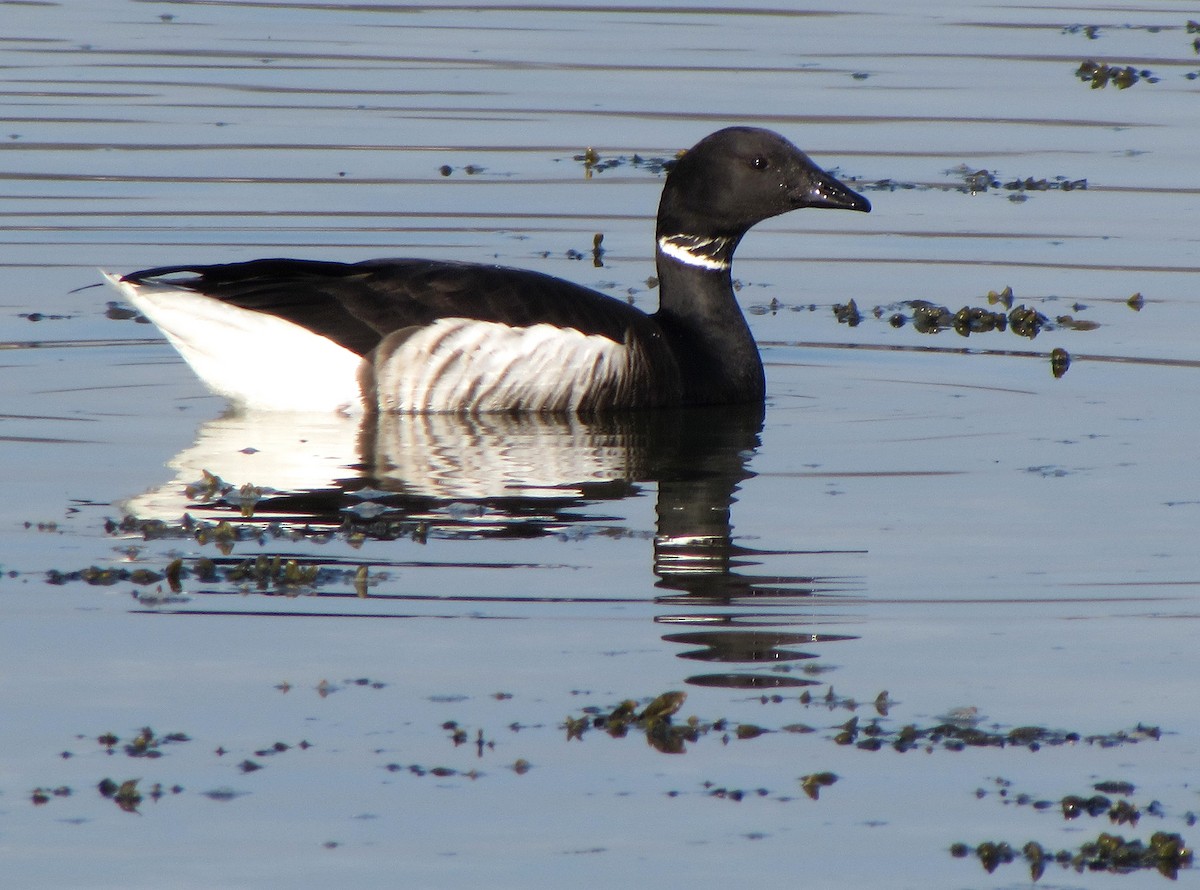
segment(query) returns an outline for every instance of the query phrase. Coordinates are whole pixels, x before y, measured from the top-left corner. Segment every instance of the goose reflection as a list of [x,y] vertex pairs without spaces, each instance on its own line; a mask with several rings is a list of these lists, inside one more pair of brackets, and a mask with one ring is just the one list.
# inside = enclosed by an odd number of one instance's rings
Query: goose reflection
[[[765,555],[733,542],[731,512],[739,485],[753,475],[748,465],[758,445],[764,413],[757,407],[627,413],[587,419],[571,416],[505,415],[380,415],[363,419],[269,413],[231,414],[202,425],[193,444],[169,462],[177,480],[129,500],[126,512],[139,519],[178,521],[181,516],[286,527],[301,536],[340,534],[381,539],[446,537],[499,539],[585,534],[611,519],[596,514],[596,504],[645,494],[645,487],[657,484],[657,527],[653,536],[652,569],[659,603],[675,610],[655,619],[667,625],[689,625],[687,632],[667,634],[663,640],[686,647],[679,657],[733,666],[795,661],[815,657],[795,646],[847,639],[778,627],[811,621],[801,614],[763,615],[756,607],[801,605],[813,596],[844,591],[845,582],[837,578],[757,576],[750,571]],[[724,672],[688,678],[701,685],[758,686],[805,685],[811,681],[788,675]],[[206,474],[246,488],[193,485]],[[605,533],[632,532],[613,517]],[[382,590],[371,598],[390,599]]]

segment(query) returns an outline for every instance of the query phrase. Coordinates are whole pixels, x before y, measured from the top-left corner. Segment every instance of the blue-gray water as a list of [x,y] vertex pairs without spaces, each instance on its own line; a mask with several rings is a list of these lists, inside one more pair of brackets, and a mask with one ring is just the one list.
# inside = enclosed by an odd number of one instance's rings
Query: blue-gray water
[[[1075,851],[1104,830],[1145,841],[1159,830],[1197,843],[1199,492],[1196,470],[1200,245],[1194,230],[1200,60],[1185,5],[860,4],[752,5],[377,4],[80,0],[0,4],[0,457],[0,840],[6,884],[34,887],[551,887],[570,883],[928,887],[1025,887],[1024,843]],[[776,128],[872,198],[872,215],[800,212],[761,225],[742,244],[734,274],[768,367],[769,397],[763,421],[730,413],[618,426],[408,420],[367,432],[340,418],[228,417],[154,329],[109,311],[96,271],[283,255],[344,260],[407,255],[495,261],[564,276],[654,309],[652,234],[663,160],[719,127],[740,122]],[[622,738],[573,722],[676,689],[689,694],[672,725],[698,721],[684,754],[662,754],[636,725]],[[986,294],[1005,290],[1047,319],[1037,335],[918,331],[914,303],[1001,310]],[[1060,801],[1110,779],[1132,783],[1137,825],[1062,815]],[[893,746],[905,725],[923,732],[948,722],[1000,735],[1031,726],[1043,743],[946,749],[946,730],[902,754]],[[1157,887],[1158,872],[1085,872],[1049,865],[1039,887]],[[265,489],[253,520],[186,488],[204,474]],[[1019,858],[990,874],[950,846],[1008,841]],[[1092,89],[1075,74],[1085,60],[1134,69],[1136,84]],[[226,518],[245,531],[237,542],[180,525],[185,510],[203,524]],[[136,815],[96,788],[138,779]],[[182,587],[124,573],[163,573],[179,558]],[[158,759],[125,753],[143,726]],[[833,306],[855,299],[861,324],[838,323]],[[801,777],[837,775],[810,800]],[[1052,349],[1071,355],[1064,377],[1051,375]],[[603,267],[591,263],[594,234],[603,233]],[[365,456],[392,468],[366,478]]]

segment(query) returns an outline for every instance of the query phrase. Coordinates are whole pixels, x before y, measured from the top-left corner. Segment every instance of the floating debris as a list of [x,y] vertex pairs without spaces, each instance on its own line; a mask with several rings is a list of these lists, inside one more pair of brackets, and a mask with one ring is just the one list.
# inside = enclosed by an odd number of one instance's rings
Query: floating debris
[[1013,333],[1033,340],[1048,321],[1047,317],[1039,312],[1022,304],[1011,310],[1008,317]]
[[273,587],[277,589],[290,589],[315,586],[320,572],[320,565],[303,565],[294,559],[285,559],[277,554],[273,556],[261,555],[252,560],[248,559],[226,569],[224,581],[236,583],[252,582],[258,590],[265,591]]
[[954,314],[946,307],[936,305],[923,300],[914,300],[909,303],[913,311],[912,322],[917,331],[921,333],[936,333],[949,328],[953,325]]
[[[1052,318],[1025,303],[1013,306],[1015,298],[1011,287],[1006,287],[1001,291],[989,290],[986,295],[987,306],[966,305],[955,311],[946,306],[922,299],[903,300],[889,305],[877,305],[867,314],[860,311],[853,300],[846,304],[834,304],[832,308],[837,321],[852,327],[869,317],[885,321],[893,328],[904,328],[910,321],[917,333],[934,334],[952,330],[964,337],[989,333],[1010,331],[1014,334],[1030,339],[1045,331],[1063,330],[1077,332],[1096,331],[1101,325],[1097,321],[1066,314],[1056,315]],[[1085,311],[1090,307],[1075,300],[1070,306],[1076,313]],[[1057,299],[1052,296],[1044,299],[1051,301]]]
[[119,320],[136,319],[141,318],[140,313],[136,310],[126,306],[118,301],[107,301],[106,307],[105,317],[112,320]]
[[262,498],[264,491],[263,489],[250,483],[245,483],[238,491],[237,496],[234,500],[242,518],[249,519],[253,517],[256,506]]
[[165,576],[171,592],[177,594],[182,592],[181,574],[183,566],[182,558],[176,558],[167,565],[165,572]]
[[833,311],[838,323],[847,325],[851,327],[856,327],[862,320],[862,316],[858,309],[855,301],[852,299],[846,304],[834,304]]
[[191,741],[190,737],[183,733],[177,732],[158,737],[150,727],[143,727],[135,737],[124,748],[126,754],[131,757],[138,757],[157,758],[162,756],[161,748],[165,745],[175,743]]
[[1070,356],[1066,349],[1056,348],[1051,351],[1050,357],[1052,376],[1057,379],[1061,379],[1070,367]]
[[743,740],[755,738],[772,731],[753,724],[739,724],[735,730],[735,734],[736,738]]
[[238,791],[227,786],[223,786],[218,788],[203,792],[201,792],[202,796],[218,802],[227,802],[250,793],[246,791]]
[[638,154],[626,155],[616,155],[603,158],[594,148],[589,147],[581,154],[572,156],[572,160],[583,165],[585,178],[590,179],[594,173],[601,173],[615,168],[629,166],[656,175],[666,172],[684,152],[679,152],[673,157],[644,157]]
[[92,566],[76,571],[47,570],[46,583],[57,586],[79,581],[95,586],[109,586],[126,582],[142,587],[167,580],[172,595],[165,595],[160,588],[156,595],[134,591],[135,598],[148,605],[187,601],[186,597],[177,596],[182,592],[184,579],[192,577],[205,584],[228,583],[245,587],[251,585],[260,592],[274,592],[288,595],[330,584],[351,585],[360,596],[365,596],[367,588],[372,582],[386,578],[387,572],[369,578],[366,565],[355,568],[328,568],[316,563],[306,563],[276,554],[271,556],[263,554],[251,559],[219,563],[203,556],[192,560],[190,569],[182,557],[170,561],[162,574],[147,569],[103,568]]
[[[1014,793],[1011,781],[1001,778],[995,778],[996,791],[989,791],[981,788],[976,791],[976,797],[981,799],[995,793],[1004,803],[1031,807],[1036,810],[1047,811],[1058,809],[1066,821],[1072,821],[1085,816],[1093,818],[1107,817],[1112,824],[1136,826],[1144,816],[1162,818],[1166,815],[1162,804],[1155,800],[1141,806],[1125,798],[1133,793],[1135,787],[1129,782],[1104,782],[1093,784],[1093,791],[1102,792],[1086,795],[1067,795],[1058,800],[1037,797],[1027,793]],[[1110,795],[1122,795],[1121,799],[1114,800]]]
[[1003,188],[1009,191],[1021,192],[1058,190],[1063,191],[1086,190],[1088,186],[1087,179],[1069,180],[1060,176],[1051,181],[1045,178],[1037,179],[1030,177],[1023,179],[1015,179],[1003,184]]
[[1140,312],[1145,303],[1143,296],[1139,291],[1130,296],[1126,302],[1130,309],[1136,312]]
[[[142,727],[134,738],[124,745],[123,749],[127,756],[154,759],[162,756],[161,748],[166,745],[191,741],[187,734],[180,732],[173,732],[159,737],[150,727]],[[107,732],[97,737],[96,742],[104,747],[107,753],[112,754],[121,740],[115,733]]]
[[98,790],[103,797],[113,800],[122,811],[132,813],[138,813],[137,807],[141,804],[143,797],[136,787],[140,779],[131,779],[118,783],[109,778],[104,778],[97,786]]
[[221,498],[227,493],[233,490],[234,486],[225,482],[218,476],[203,468],[201,479],[185,486],[184,490],[187,497],[201,503],[209,502]]
[[976,307],[963,307],[953,316],[953,326],[956,332],[965,337],[973,333],[984,333],[996,330],[1004,330],[1007,324],[1007,320],[1003,314]]
[[614,738],[624,738],[632,728],[644,733],[649,745],[663,753],[685,753],[685,743],[697,741],[709,727],[702,727],[693,717],[681,725],[674,724],[672,718],[682,706],[687,697],[684,691],[671,691],[658,696],[652,700],[639,712],[637,701],[630,699],[624,700],[608,713],[599,712],[579,718],[567,717],[563,726],[567,733],[567,739],[583,740],[584,733],[591,728],[601,729]]
[[1125,89],[1141,81],[1156,83],[1160,80],[1147,69],[1136,70],[1131,66],[1112,66],[1089,59],[1083,62],[1075,73],[1079,79],[1090,84],[1092,89],[1101,89],[1111,83],[1118,89]]
[[276,755],[291,750],[292,746],[282,742],[276,742],[266,748],[259,749],[254,752],[255,756],[262,758]]
[[1107,816],[1113,824],[1129,824],[1135,826],[1143,814],[1140,809],[1126,800],[1114,801],[1102,794],[1097,794],[1087,798],[1070,794],[1061,800],[1061,807],[1064,819],[1073,820],[1086,813],[1090,817]]
[[1006,286],[1000,293],[990,290],[986,296],[989,305],[1002,304],[1006,310],[1012,309],[1013,299],[1013,291],[1011,286]]
[[636,719],[640,722],[650,723],[656,721],[668,719],[679,711],[687,697],[686,692],[678,691],[671,691],[663,694],[655,698],[642,712]]
[[1105,781],[1093,784],[1093,788],[1097,791],[1104,793],[1127,795],[1133,794],[1136,788],[1130,781]]
[[[487,169],[481,165],[469,164],[459,169],[468,175],[475,175],[483,172]],[[449,177],[454,172],[455,168],[447,164],[443,164],[438,169],[439,174],[444,177]]]
[[1096,321],[1077,319],[1069,315],[1055,316],[1054,325],[1057,329],[1062,329],[1078,331],[1089,331],[1097,329],[1099,325]]
[[68,797],[72,794],[72,790],[66,786],[60,786],[52,789],[36,788],[31,792],[30,799],[32,804],[36,806],[46,805],[53,797],[63,798]]
[[459,776],[474,780],[482,777],[484,774],[476,770],[462,771],[449,767],[440,766],[432,767],[427,767],[417,764],[412,764],[406,767],[398,763],[388,763],[383,768],[395,774],[405,770],[412,775],[419,777],[429,775],[440,778]]
[[820,789],[832,786],[838,779],[837,775],[831,772],[820,772],[803,776],[800,779],[802,789],[809,798],[813,800],[819,800]]
[[952,191],[970,195],[978,195],[991,191],[1010,192],[1010,199],[1023,200],[1025,192],[1044,191],[1055,191],[1068,192],[1088,189],[1087,178],[1072,178],[1061,174],[1050,177],[1018,176],[1002,179],[999,172],[971,167],[964,163],[944,171],[947,176],[953,177],[955,181],[949,183],[900,181],[888,178],[869,183],[859,183],[858,187],[867,191],[890,191],[905,190],[928,191]]
[[46,570],[46,584],[60,586],[75,581],[81,581],[94,586],[111,586],[118,583],[128,581],[141,584],[155,583],[162,580],[162,576],[142,571],[136,572],[125,569],[103,569],[93,566],[81,570],[66,572],[54,569]]
[[971,194],[989,191],[987,189],[999,186],[999,180],[994,177],[991,172],[986,169],[981,169],[973,172],[967,171],[962,171],[962,177],[967,190]]
[[[1048,864],[1055,862],[1078,873],[1103,871],[1115,874],[1126,874],[1141,870],[1152,869],[1171,879],[1175,879],[1180,869],[1190,868],[1193,862],[1193,853],[1180,835],[1166,832],[1155,832],[1147,844],[1138,839],[1128,840],[1119,835],[1101,833],[1095,840],[1083,843],[1077,851],[1061,850],[1055,852],[1032,840],[1022,847],[1021,856],[1029,864],[1031,879],[1037,881],[1042,877]],[[974,855],[989,874],[1001,865],[1015,861],[1018,853],[1008,843],[987,841],[973,847],[961,842],[953,844],[950,850],[952,857],[963,858]]]
[[[1020,747],[1036,752],[1043,747],[1087,744],[1105,748],[1159,739],[1160,729],[1139,724],[1134,729],[1086,736],[1078,732],[1037,726],[1022,726],[1007,730],[980,728],[981,718],[971,713],[964,717],[947,716],[931,726],[908,724],[894,730],[883,724],[890,699],[883,692],[874,700],[876,710],[885,714],[865,721],[856,716],[831,728],[831,741],[840,746],[852,746],[865,751],[879,751],[888,748],[901,753],[919,749],[929,753],[938,748],[948,751],[961,751],[971,748],[997,748]],[[665,753],[684,753],[684,743],[695,743],[705,736],[717,734],[723,742],[753,739],[765,733],[779,731],[791,734],[809,734],[815,730],[803,724],[790,723],[777,730],[753,724],[731,724],[723,719],[708,721],[692,716],[678,726],[670,720],[682,704],[684,692],[672,692],[656,698],[639,714],[637,702],[629,698],[609,711],[589,707],[581,717],[567,717],[562,726],[569,740],[582,740],[590,729],[601,729],[614,738],[623,738],[635,729],[642,731],[650,744]],[[839,697],[831,686],[825,696],[815,696],[805,689],[797,699],[802,706],[855,710],[859,704],[853,699]]]
[[579,156],[575,156],[575,159],[580,161],[584,164],[585,177],[590,179],[600,160],[599,154],[592,147],[588,147],[583,154]]

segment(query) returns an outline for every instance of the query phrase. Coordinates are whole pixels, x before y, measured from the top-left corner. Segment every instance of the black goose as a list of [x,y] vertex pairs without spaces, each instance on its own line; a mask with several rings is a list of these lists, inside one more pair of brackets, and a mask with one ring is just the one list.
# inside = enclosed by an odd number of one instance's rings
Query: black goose
[[870,211],[870,202],[831,177],[778,133],[736,126],[709,135],[683,155],[667,175],[656,222],[660,309],[651,316],[601,293],[540,273],[491,265],[415,259],[381,259],[351,264],[274,258],[222,265],[161,267],[107,279],[165,334],[210,389],[247,408],[298,411],[362,409],[397,412],[594,412],[612,409],[757,402],[765,397],[764,373],[758,350],[732,291],[731,260],[740,239],[758,222],[803,206]]

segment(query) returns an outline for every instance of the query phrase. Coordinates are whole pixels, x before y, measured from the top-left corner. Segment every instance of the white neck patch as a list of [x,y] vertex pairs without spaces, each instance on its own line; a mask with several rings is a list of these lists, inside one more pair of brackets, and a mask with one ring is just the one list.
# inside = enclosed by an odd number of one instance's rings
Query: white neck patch
[[726,271],[730,269],[731,263],[726,257],[728,247],[733,239],[722,237],[705,237],[682,234],[662,235],[658,240],[658,246],[662,253],[684,264],[713,271]]

